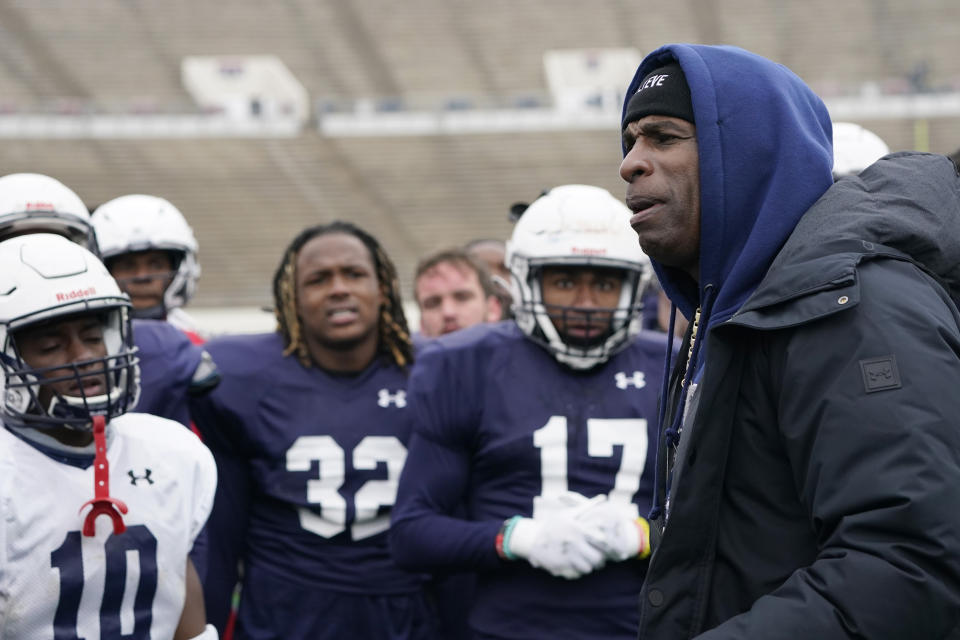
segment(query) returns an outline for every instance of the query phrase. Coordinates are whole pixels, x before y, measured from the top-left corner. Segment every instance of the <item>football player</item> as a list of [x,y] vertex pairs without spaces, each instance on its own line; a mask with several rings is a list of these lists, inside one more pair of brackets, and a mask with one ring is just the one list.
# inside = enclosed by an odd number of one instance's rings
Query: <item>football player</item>
[[139,385],[135,347],[132,342],[129,301],[94,254],[59,235],[36,233],[0,242],[0,355],[3,427],[0,440],[0,636],[10,640],[49,640],[68,638],[216,639],[216,629],[206,625],[199,582],[188,553],[212,506],[217,472],[211,454],[194,435],[171,421],[128,411],[136,402]]
[[133,194],[115,198],[97,207],[91,216],[102,258],[121,288],[130,295],[135,318],[165,319],[187,333],[196,345],[203,342],[197,323],[182,309],[194,295],[201,270],[197,257],[198,246],[193,231],[180,211],[166,199],[149,195]]
[[425,343],[412,372],[407,397],[416,424],[399,489],[389,538],[397,563],[414,571],[477,570],[478,580],[469,623],[477,637],[518,638],[634,638],[638,622],[636,601],[644,575],[648,546],[644,519],[652,494],[657,401],[667,346],[663,334],[641,333],[640,297],[650,274],[649,262],[630,234],[629,210],[606,190],[586,185],[564,185],[551,190],[530,205],[518,221],[508,245],[507,260],[512,276],[515,322],[474,326]]
[[249,640],[280,638],[287,640],[338,638],[391,639],[435,638],[435,618],[423,589],[424,576],[397,568],[389,553],[386,532],[411,428],[405,390],[413,349],[402,308],[395,268],[375,238],[350,223],[335,222],[303,230],[285,251],[272,283],[278,329],[268,334],[217,336],[206,344],[224,374],[221,385],[209,395],[191,401],[198,428],[217,459],[221,480],[208,528],[207,579],[204,586],[210,620],[221,627],[227,618],[239,561],[243,568],[236,636]]
[[[187,395],[206,393],[217,384],[219,377],[216,367],[206,352],[193,344],[184,333],[165,322],[154,320],[134,320],[134,342],[139,350],[142,389],[136,410],[176,420],[187,427],[190,423]],[[28,233],[45,232],[60,234],[97,253],[97,239],[88,210],[76,193],[54,178],[40,174],[16,173],[0,177],[0,240]]]

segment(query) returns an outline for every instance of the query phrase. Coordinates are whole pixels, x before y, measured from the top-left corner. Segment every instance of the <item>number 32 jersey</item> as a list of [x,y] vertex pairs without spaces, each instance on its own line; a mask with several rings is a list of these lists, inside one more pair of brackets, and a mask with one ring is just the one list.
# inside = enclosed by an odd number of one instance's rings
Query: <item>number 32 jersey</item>
[[[204,587],[209,620],[220,625],[224,619],[236,576],[237,559],[242,557],[246,569],[237,625],[249,635],[248,625],[265,623],[252,620],[259,604],[277,597],[292,602],[306,591],[370,596],[420,593],[423,577],[397,568],[388,551],[386,533],[411,426],[406,414],[406,372],[378,359],[359,374],[337,376],[315,367],[306,368],[293,356],[283,356],[283,339],[276,333],[217,337],[205,345],[224,374],[220,387],[191,405],[198,428],[216,456],[222,484],[205,536],[209,538]],[[261,572],[289,587],[289,597],[281,598],[278,589],[252,578]],[[291,624],[289,610],[262,614],[275,617],[269,624]],[[305,616],[296,633],[316,637]],[[340,624],[330,615],[326,626]]]
[[80,508],[94,496],[93,454],[68,454],[29,443],[5,428],[0,428],[0,637],[9,640],[72,640],[100,638],[147,638],[163,640],[172,639],[184,606],[186,560],[195,538],[209,514],[216,487],[216,468],[211,454],[194,434],[172,421],[150,415],[133,413],[114,418],[108,427],[108,459],[110,467],[110,496],[123,501],[129,509],[123,518],[127,531],[115,535],[110,517],[97,517],[95,537],[82,536],[81,530],[90,507]]

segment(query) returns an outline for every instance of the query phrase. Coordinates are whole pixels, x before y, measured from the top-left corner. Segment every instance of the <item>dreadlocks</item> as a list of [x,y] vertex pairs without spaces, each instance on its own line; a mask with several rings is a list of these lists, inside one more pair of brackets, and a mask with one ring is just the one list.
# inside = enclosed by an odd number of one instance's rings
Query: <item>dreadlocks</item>
[[413,346],[400,298],[398,277],[394,264],[375,238],[352,223],[341,221],[336,221],[306,228],[296,236],[286,250],[274,276],[273,285],[275,312],[279,332],[283,335],[285,346],[284,355],[296,354],[300,362],[308,368],[313,364],[303,334],[297,311],[296,288],[296,263],[300,251],[309,241],[318,236],[335,233],[342,233],[356,237],[366,246],[372,257],[380,290],[385,302],[381,307],[378,328],[380,353],[391,358],[398,366],[405,367],[413,362]]

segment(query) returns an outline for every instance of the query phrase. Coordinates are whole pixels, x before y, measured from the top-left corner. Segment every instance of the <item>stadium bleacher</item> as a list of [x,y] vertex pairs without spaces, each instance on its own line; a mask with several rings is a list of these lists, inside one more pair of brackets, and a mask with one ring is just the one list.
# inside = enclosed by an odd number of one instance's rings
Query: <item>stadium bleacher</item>
[[[363,100],[397,109],[438,109],[456,99],[467,109],[548,100],[542,54],[549,49],[634,46],[643,53],[666,41],[731,42],[785,63],[825,96],[859,92],[868,81],[882,91],[960,89],[960,60],[955,54],[955,26],[960,23],[960,4],[943,0],[919,0],[909,5],[876,1],[787,3],[740,0],[714,4],[691,0],[663,4],[650,11],[620,1],[539,0],[468,3],[457,0],[412,0],[399,4],[382,0],[257,2],[253,0],[169,0],[160,4],[119,0],[20,0],[0,3],[0,110],[158,109],[191,102],[180,81],[180,60],[187,55],[275,54],[307,89],[313,102],[348,110]],[[114,139],[5,139],[0,147],[0,173],[32,171],[54,175],[75,189],[90,206],[124,193],[139,192],[165,196],[184,212],[198,236],[203,274],[194,307],[262,306],[270,303],[270,276],[287,242],[304,225],[340,218],[353,221],[379,236],[395,260],[407,293],[417,258],[429,251],[480,237],[507,237],[511,229],[506,213],[510,203],[535,197],[543,188],[571,181],[596,184],[621,193],[619,136],[614,123],[610,130],[572,130],[460,135],[329,137],[310,125],[294,138]],[[943,154],[960,147],[960,117],[862,121],[897,150],[924,145]]]

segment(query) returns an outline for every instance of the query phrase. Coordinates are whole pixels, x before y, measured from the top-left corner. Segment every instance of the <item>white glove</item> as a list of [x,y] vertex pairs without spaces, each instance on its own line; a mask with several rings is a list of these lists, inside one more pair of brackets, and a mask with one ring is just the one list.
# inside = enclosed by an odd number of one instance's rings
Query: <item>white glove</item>
[[602,532],[600,544],[607,558],[616,561],[621,561],[636,557],[644,558],[649,555],[649,528],[645,520],[637,517],[635,505],[618,503],[609,501],[597,501],[578,513],[577,519],[598,529]]
[[203,633],[191,639],[192,640],[218,640],[218,634],[214,626],[208,624],[205,629]]
[[503,544],[506,557],[526,559],[532,566],[543,569],[556,576],[568,579],[575,579],[602,567],[606,560],[601,544],[602,532],[590,523],[576,520],[574,513],[555,514],[542,519],[517,517],[508,527]]

